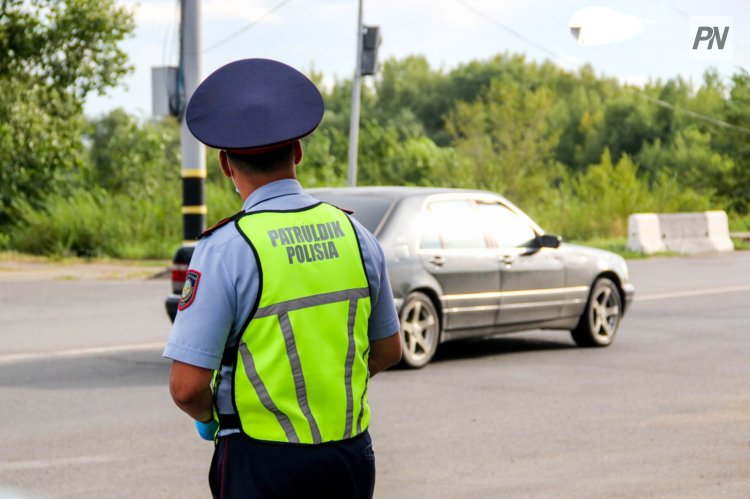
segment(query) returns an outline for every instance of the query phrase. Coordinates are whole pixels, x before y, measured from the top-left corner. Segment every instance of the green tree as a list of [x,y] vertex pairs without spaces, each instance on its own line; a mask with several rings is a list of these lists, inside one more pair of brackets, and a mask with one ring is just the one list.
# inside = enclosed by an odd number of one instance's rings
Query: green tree
[[690,124],[676,132],[670,142],[664,144],[658,138],[654,143],[645,145],[637,159],[642,167],[642,171],[653,178],[661,174],[673,177],[675,182],[682,186],[689,187],[710,196],[718,195],[722,190],[727,178],[732,175],[734,164],[731,158],[724,155],[712,145],[712,137],[710,133],[702,133],[695,124]]
[[725,102],[726,112],[726,120],[731,124],[742,128],[724,128],[717,135],[717,147],[734,161],[734,165],[730,172],[722,178],[723,182],[719,187],[719,194],[726,199],[731,209],[742,215],[748,215],[750,211],[750,136],[748,132],[750,128],[750,74],[744,69],[732,77],[732,86],[729,97]]
[[552,153],[559,139],[559,132],[550,129],[545,118],[553,103],[553,94],[546,87],[535,90],[524,89],[515,83],[494,82],[481,98],[472,103],[460,103],[447,121],[446,128],[453,138],[457,157],[457,169],[453,176],[452,184],[463,187],[484,188],[502,193],[519,202],[529,202],[541,199],[554,178],[558,167],[554,162]]
[[167,183],[179,184],[179,124],[172,119],[161,121],[149,121],[141,123],[121,109],[117,109],[100,118],[93,120],[85,136],[90,149],[90,164],[84,173],[85,184],[99,186],[113,193],[122,193],[136,199],[146,199],[158,195]]
[[453,163],[452,152],[448,149],[439,147],[430,139],[422,135],[404,136],[392,125],[383,128],[373,120],[363,123],[360,138],[360,146],[358,183],[365,185],[433,185],[438,179],[437,172],[448,170],[448,165]]
[[80,139],[85,125],[82,115],[84,99],[92,92],[102,93],[117,82],[129,70],[125,53],[118,45],[134,28],[132,15],[113,0],[3,0],[0,4],[0,93],[3,97],[0,109],[0,226],[11,218],[11,206],[14,201],[30,201],[32,206],[39,206],[42,196],[51,192],[54,181],[62,175],[82,166],[84,147]]
[[62,172],[70,172],[82,165],[84,161],[84,149],[81,142],[81,133],[85,124],[77,103],[70,95],[51,89],[44,89],[40,87],[29,88],[18,80],[0,78],[0,177],[0,228],[13,218],[13,204],[20,201],[31,201],[31,207],[39,207],[43,196],[49,192],[56,179],[62,179]]
[[411,56],[402,60],[390,59],[384,63],[382,72],[375,85],[376,99],[372,110],[375,118],[382,126],[394,126],[399,130],[408,129],[411,136],[420,135],[426,132],[431,138],[444,133],[443,124],[444,117],[450,109],[451,96],[445,92],[446,77],[440,72],[432,70],[424,56]]

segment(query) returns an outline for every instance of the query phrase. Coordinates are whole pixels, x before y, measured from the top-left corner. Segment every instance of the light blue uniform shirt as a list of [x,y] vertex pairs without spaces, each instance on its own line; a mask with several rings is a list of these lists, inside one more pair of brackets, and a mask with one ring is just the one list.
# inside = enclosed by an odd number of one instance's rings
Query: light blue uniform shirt
[[[259,279],[256,260],[250,247],[240,234],[233,223],[228,223],[200,241],[196,246],[189,268],[200,273],[192,302],[177,314],[163,356],[181,362],[213,370],[219,369],[225,346],[236,346],[242,333],[241,329],[255,302],[259,287]],[[356,219],[352,219],[359,239],[370,288],[372,309],[368,325],[368,336],[371,341],[391,336],[400,329],[382,250],[377,240]],[[268,184],[254,191],[243,203],[244,212],[262,210],[290,210],[304,208],[319,201],[305,193],[297,180],[285,179]],[[219,400],[219,405],[223,406],[225,401]]]

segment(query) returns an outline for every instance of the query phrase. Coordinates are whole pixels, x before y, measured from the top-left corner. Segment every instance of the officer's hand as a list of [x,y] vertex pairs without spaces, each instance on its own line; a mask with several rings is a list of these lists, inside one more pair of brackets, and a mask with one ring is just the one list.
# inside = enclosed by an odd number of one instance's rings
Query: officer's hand
[[204,440],[213,441],[216,433],[218,429],[218,423],[214,419],[209,422],[205,423],[199,421],[195,421],[196,428],[200,437],[204,439]]

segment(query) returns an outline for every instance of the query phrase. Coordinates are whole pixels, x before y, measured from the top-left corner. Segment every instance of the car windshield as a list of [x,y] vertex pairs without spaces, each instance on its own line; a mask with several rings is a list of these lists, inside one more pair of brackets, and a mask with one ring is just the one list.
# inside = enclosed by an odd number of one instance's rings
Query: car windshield
[[366,228],[371,232],[374,233],[384,218],[393,200],[389,198],[372,195],[363,195],[339,194],[329,191],[310,192],[314,197],[343,209],[354,211],[353,216]]

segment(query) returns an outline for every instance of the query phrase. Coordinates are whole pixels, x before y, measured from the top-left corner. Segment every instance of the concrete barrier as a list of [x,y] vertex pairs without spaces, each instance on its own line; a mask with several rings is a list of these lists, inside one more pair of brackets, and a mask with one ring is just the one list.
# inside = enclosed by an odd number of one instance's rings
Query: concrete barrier
[[666,247],[662,239],[658,215],[653,213],[630,214],[628,221],[628,241],[627,248],[632,251],[650,254],[666,251]]
[[729,235],[728,220],[725,211],[710,211],[706,212],[662,214],[646,213],[630,215],[628,222],[628,249],[648,254],[667,251],[687,254],[732,251],[734,247]]

